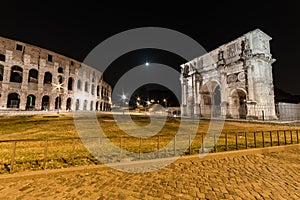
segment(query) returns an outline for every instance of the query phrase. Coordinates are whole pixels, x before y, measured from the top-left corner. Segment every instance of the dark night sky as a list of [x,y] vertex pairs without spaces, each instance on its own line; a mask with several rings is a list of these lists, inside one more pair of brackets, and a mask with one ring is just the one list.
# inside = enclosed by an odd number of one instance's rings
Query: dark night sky
[[[263,1],[223,1],[219,2],[213,1],[204,5],[202,0],[197,4],[186,1],[180,1],[180,4],[174,1],[169,4],[162,5],[160,1],[141,1],[132,5],[116,3],[105,4],[101,1],[96,4],[85,1],[77,3],[71,0],[69,5],[62,4],[63,1],[51,1],[47,2],[41,1],[21,1],[1,5],[0,36],[6,37],[45,48],[75,59],[82,61],[89,52],[102,41],[116,34],[129,29],[140,27],[153,26],[173,29],[189,36],[198,42],[208,51],[212,50],[252,30],[259,28],[272,37],[271,44],[271,52],[277,61],[273,64],[273,77],[275,86],[287,92],[300,95],[299,78],[300,67],[298,63],[300,52],[300,17],[299,6],[291,1],[286,1],[278,3],[274,1],[267,2]],[[165,58],[160,61],[178,68],[180,59],[172,59],[173,63]],[[141,51],[138,58],[130,58],[130,63],[140,64]],[[147,50],[144,57],[150,57],[155,55],[147,55]],[[108,78],[111,83],[116,80]],[[160,58],[153,58],[159,61]],[[112,77],[108,73],[107,77]]]

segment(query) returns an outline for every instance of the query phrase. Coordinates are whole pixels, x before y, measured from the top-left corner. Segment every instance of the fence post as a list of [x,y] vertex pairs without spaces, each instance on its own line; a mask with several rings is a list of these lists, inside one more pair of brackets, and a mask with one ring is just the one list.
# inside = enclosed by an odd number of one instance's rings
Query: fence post
[[123,150],[122,149],[123,143],[122,136],[120,136],[120,161],[122,158],[122,154]]
[[247,132],[245,132],[245,141],[246,149],[248,149],[248,145],[247,136]]
[[293,144],[292,134],[292,130],[290,130],[290,132],[291,144]]
[[280,146],[280,135],[279,130],[277,130],[277,134],[278,146]]
[[174,137],[174,156],[176,156],[176,134]]
[[157,150],[160,150],[160,136],[158,134],[158,139]]
[[270,142],[271,144],[269,145],[273,146],[272,143],[273,142],[272,137],[272,131],[270,131]]
[[217,152],[217,148],[216,137],[216,133],[214,131],[214,152]]
[[257,147],[256,136],[256,132],[254,130],[254,143],[255,149]]
[[284,138],[285,146],[287,144],[286,135],[286,131],[284,129]]
[[189,155],[191,155],[191,134],[189,134]]
[[264,131],[262,131],[262,143],[263,147],[265,147],[264,140]]
[[201,145],[202,151],[203,154],[204,152],[204,133],[202,133],[201,141],[202,139],[201,143],[202,141],[202,147]]
[[228,148],[228,134],[229,133],[225,132],[225,144],[226,148],[225,146],[227,152]]
[[43,165],[43,169],[46,169],[47,164],[47,160],[48,146],[48,141],[46,138],[45,143],[44,156]]
[[13,142],[12,151],[11,160],[10,173],[14,172],[13,171],[14,162],[15,158],[16,146],[16,141]]
[[236,137],[235,136],[236,141],[236,149],[238,149],[238,133],[237,131],[235,135]]
[[299,143],[298,131],[297,129],[296,134],[297,143]]
[[140,136],[139,141],[139,159],[141,159],[142,143],[142,138]]

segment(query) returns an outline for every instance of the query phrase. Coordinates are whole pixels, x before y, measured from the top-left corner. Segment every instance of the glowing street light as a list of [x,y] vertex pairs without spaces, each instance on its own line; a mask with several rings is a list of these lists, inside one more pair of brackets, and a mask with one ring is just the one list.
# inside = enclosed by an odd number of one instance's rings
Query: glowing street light
[[60,106],[61,98],[61,89],[63,89],[63,83],[57,82],[57,84],[53,84],[52,82],[53,87],[54,85],[54,90],[58,90],[58,99],[59,97],[57,104],[58,104],[57,107],[58,109],[57,114],[59,114],[59,110],[61,105]]
[[145,65],[148,66],[149,66],[149,62],[146,62]]

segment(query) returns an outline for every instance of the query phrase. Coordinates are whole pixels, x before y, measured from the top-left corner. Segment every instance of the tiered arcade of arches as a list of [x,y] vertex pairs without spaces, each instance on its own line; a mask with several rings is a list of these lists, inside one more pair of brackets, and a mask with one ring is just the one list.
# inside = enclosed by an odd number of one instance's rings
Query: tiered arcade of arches
[[[106,82],[102,80],[102,72],[75,60],[47,50],[32,45],[9,39],[0,37],[0,110],[53,110],[57,109],[66,110],[83,110],[100,111],[109,110],[111,104],[110,100],[111,92],[111,88]],[[105,96],[99,91],[106,90]]]

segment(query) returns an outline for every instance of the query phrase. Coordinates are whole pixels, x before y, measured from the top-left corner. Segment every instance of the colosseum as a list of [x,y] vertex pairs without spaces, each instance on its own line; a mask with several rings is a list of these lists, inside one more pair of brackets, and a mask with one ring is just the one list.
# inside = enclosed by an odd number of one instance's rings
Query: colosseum
[[92,67],[73,59],[45,49],[32,45],[6,38],[0,37],[0,110],[73,110],[105,111],[110,109],[111,103],[111,94],[112,90],[110,85],[103,80],[102,72]]

